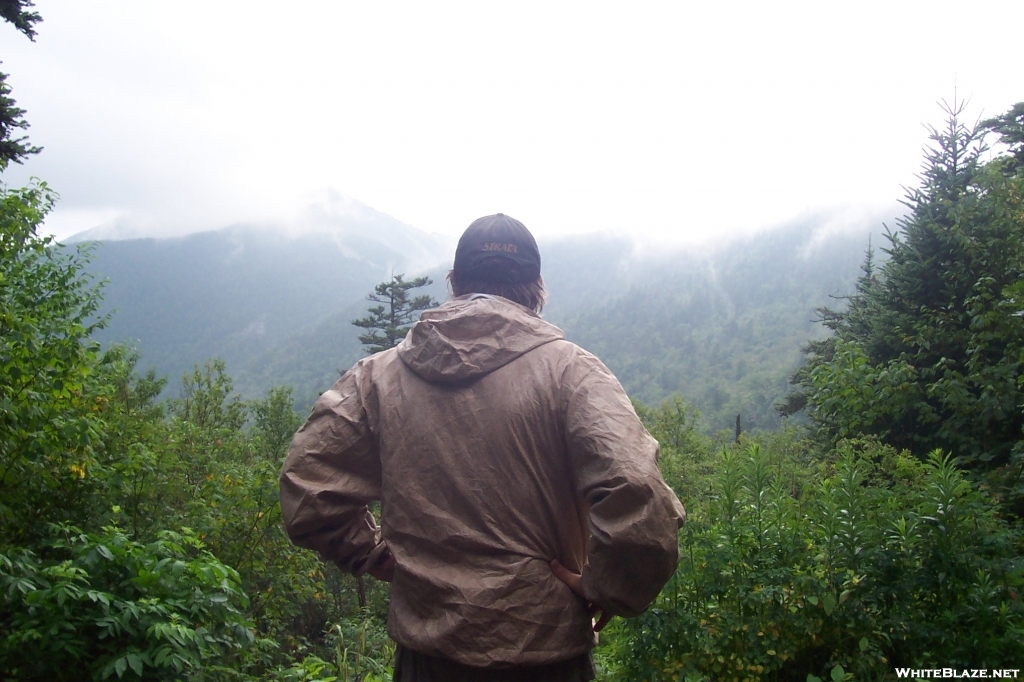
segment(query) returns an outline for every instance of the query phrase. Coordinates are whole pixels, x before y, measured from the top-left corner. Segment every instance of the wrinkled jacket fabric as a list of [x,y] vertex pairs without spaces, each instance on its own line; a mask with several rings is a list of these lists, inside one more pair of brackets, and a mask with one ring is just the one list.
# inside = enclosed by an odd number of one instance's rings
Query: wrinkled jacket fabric
[[[584,653],[596,643],[584,603],[549,570],[553,558],[581,575],[586,598],[615,615],[635,616],[649,605],[677,566],[677,531],[686,514],[656,468],[658,444],[643,428],[621,386],[597,358],[564,339],[561,331],[527,309],[500,297],[459,297],[423,315],[400,346],[361,360],[318,400],[307,422],[295,436],[281,476],[281,503],[286,527],[292,540],[360,576],[389,549],[396,561],[388,626],[390,637],[411,650],[479,667],[546,664]],[[381,499],[380,529],[365,505]]]

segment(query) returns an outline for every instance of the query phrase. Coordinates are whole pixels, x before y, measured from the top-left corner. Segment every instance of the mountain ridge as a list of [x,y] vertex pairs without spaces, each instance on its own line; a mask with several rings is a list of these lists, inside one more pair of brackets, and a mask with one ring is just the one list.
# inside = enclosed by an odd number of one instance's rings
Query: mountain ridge
[[[771,405],[788,391],[787,378],[800,362],[800,347],[825,331],[814,322],[814,310],[851,291],[872,229],[823,230],[820,218],[811,218],[711,246],[654,249],[622,236],[598,234],[539,240],[549,298],[544,317],[563,328],[568,339],[597,354],[618,377],[631,396],[653,404],[679,392],[704,412],[707,428],[724,428],[741,412],[751,427],[771,428],[779,423]],[[279,384],[293,385],[300,406],[306,407],[363,353],[351,320],[366,314],[366,293],[393,274],[427,275],[435,281],[425,291],[441,301],[448,297],[444,279],[456,241],[430,235],[364,206],[339,203],[311,212],[310,222],[289,232],[262,226],[239,225],[177,237],[116,240],[96,243],[90,271],[109,280],[103,311],[120,310],[96,337],[104,344],[128,340],[140,348],[142,364],[171,377],[171,393],[180,374],[211,357],[223,358],[241,393],[252,398]]]
[[242,371],[255,356],[297,331],[314,326],[326,316],[361,299],[370,288],[394,272],[415,273],[440,265],[454,249],[449,238],[425,233],[361,204],[342,201],[308,207],[306,222],[298,221],[285,230],[269,225],[234,224],[221,229],[163,238],[150,237],[91,242],[93,254],[87,270],[106,282],[101,314],[119,311],[95,337],[102,343],[125,342],[139,347],[143,366],[154,365],[159,373],[175,377],[209,357],[222,357],[233,374]]

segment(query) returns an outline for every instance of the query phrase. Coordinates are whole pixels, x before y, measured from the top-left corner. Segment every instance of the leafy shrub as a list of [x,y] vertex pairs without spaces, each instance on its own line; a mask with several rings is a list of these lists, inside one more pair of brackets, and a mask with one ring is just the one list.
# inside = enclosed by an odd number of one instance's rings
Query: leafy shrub
[[0,543],[29,543],[46,533],[46,521],[79,522],[84,519],[82,499],[91,487],[79,483],[96,464],[94,446],[100,435],[96,411],[101,404],[89,391],[88,381],[96,360],[97,346],[88,336],[105,322],[94,319],[100,296],[84,271],[88,250],[85,246],[71,251],[56,248],[51,237],[38,236],[37,227],[52,208],[56,195],[42,182],[14,190],[0,185]]
[[709,502],[691,510],[682,538],[682,565],[652,608],[638,619],[622,622],[615,632],[616,675],[623,680],[731,680],[888,679],[894,667],[995,667],[1024,656],[1024,612],[1019,595],[1024,576],[1019,560],[1021,532],[998,517],[995,502],[970,487],[948,458],[934,452],[925,464],[874,443],[859,447],[846,443],[834,454],[835,463],[817,484],[806,485],[814,473],[753,443],[742,449],[722,449]]
[[0,554],[0,623],[5,634],[0,643],[0,671],[5,679],[81,680],[87,675],[96,681],[112,677],[149,680],[177,679],[200,671],[204,665],[227,665],[238,650],[254,642],[243,611],[249,602],[239,587],[238,574],[205,551],[192,532],[161,532],[159,539],[147,545],[132,541],[116,528],[105,528],[101,534],[84,534],[68,527],[58,529],[45,559],[28,551]]

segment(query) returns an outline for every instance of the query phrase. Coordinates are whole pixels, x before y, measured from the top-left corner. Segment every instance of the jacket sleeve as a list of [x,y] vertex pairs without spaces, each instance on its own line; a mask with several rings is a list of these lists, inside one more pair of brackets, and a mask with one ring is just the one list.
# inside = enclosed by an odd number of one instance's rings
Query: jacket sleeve
[[657,466],[658,445],[643,426],[620,384],[598,359],[583,351],[566,378],[567,396],[566,424],[567,446],[578,492],[589,505],[589,538],[587,546],[587,562],[583,570],[582,583],[586,598],[611,614],[627,617],[636,616],[648,607],[674,572],[678,561],[678,531],[685,519],[685,511],[673,492],[665,483]]
[[359,370],[358,364],[318,399],[308,419],[294,437],[280,477],[280,497],[283,520],[289,537],[297,545],[317,551],[325,560],[335,562],[342,569],[360,576],[372,567],[386,550],[380,531],[367,507],[367,502],[380,498],[381,466],[375,438],[369,428],[358,386]]

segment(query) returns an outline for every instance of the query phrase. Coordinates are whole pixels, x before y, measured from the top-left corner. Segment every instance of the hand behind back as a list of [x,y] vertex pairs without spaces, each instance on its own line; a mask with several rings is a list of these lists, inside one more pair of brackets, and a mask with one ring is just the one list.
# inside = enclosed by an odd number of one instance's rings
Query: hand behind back
[[552,571],[556,577],[567,585],[571,590],[585,601],[590,615],[597,618],[596,622],[592,622],[592,628],[594,632],[600,632],[611,619],[612,615],[598,606],[586,600],[582,587],[581,574],[574,573],[561,564],[557,559],[550,561],[550,566]]

